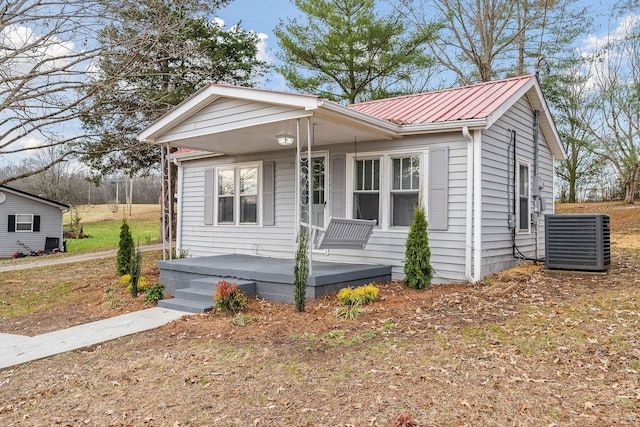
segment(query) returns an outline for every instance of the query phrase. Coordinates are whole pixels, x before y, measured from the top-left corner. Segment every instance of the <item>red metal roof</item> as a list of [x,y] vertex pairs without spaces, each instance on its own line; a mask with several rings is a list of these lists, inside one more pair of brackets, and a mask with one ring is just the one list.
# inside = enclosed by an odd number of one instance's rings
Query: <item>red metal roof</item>
[[480,118],[486,118],[492,114],[532,79],[537,78],[533,75],[527,75],[518,77],[455,88],[372,101],[349,105],[349,107],[359,112],[381,119],[404,125],[452,121]]

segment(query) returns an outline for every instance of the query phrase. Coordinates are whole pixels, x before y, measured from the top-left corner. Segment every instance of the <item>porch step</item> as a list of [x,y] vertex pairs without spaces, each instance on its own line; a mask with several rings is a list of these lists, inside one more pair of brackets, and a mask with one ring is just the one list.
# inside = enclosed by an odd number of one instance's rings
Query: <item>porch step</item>
[[212,296],[215,293],[218,282],[222,280],[237,284],[239,289],[243,291],[248,296],[252,296],[256,295],[256,282],[254,281],[223,277],[211,276],[205,278],[193,279],[189,281],[189,289],[204,289],[210,291]]
[[222,280],[237,284],[239,289],[243,291],[248,296],[252,296],[256,295],[256,284],[254,281],[240,280],[230,278],[218,277],[207,277],[203,278],[190,280],[188,288],[177,289],[174,294],[174,298],[161,300],[157,303],[159,307],[175,309],[193,313],[206,312],[212,310],[214,303],[213,295],[215,294],[218,282]]
[[212,300],[206,302],[200,301],[196,301],[178,298],[174,298],[170,299],[166,299],[158,301],[158,307],[172,309],[192,313],[201,313],[209,311],[213,308]]

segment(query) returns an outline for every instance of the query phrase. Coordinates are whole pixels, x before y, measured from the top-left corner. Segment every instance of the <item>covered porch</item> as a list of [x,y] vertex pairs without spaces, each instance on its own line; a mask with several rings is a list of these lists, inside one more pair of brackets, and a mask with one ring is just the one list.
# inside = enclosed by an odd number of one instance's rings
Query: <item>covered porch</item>
[[[213,308],[213,296],[217,283],[222,280],[238,283],[239,287],[248,295],[253,295],[276,302],[294,302],[294,260],[234,254],[168,260],[159,262],[160,280],[166,287],[166,292],[176,298],[161,300],[159,306],[197,312]],[[385,282],[391,280],[391,266],[312,261],[312,267],[307,286],[307,298],[312,299],[348,286],[357,286],[374,282]]]

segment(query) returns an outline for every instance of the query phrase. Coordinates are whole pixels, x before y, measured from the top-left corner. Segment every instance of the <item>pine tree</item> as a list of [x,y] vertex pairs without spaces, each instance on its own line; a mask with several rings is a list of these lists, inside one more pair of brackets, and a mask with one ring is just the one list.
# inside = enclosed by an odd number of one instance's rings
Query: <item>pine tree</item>
[[433,270],[430,263],[430,249],[429,247],[426,215],[423,207],[415,207],[414,212],[414,219],[411,225],[406,244],[406,249],[404,263],[405,282],[406,286],[416,289],[423,289],[430,286],[433,275]]
[[133,257],[135,248],[130,229],[125,219],[123,220],[120,232],[119,248],[117,254],[117,271],[119,276],[130,274],[131,266],[131,261]]

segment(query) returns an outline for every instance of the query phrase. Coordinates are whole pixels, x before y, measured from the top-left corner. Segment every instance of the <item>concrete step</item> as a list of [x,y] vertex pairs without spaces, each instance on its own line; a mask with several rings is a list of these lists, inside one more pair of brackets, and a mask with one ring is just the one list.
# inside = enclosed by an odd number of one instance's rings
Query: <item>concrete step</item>
[[193,313],[199,313],[206,312],[212,310],[213,306],[213,299],[211,298],[208,302],[189,300],[181,298],[172,298],[158,301],[158,307],[166,308],[176,310]]
[[247,280],[219,277],[208,277],[206,278],[194,279],[189,282],[189,289],[200,289],[210,291],[212,296],[215,293],[218,282],[222,280],[237,284],[239,289],[244,292],[248,296],[256,296],[256,282]]
[[216,290],[212,291],[208,289],[194,288],[190,287],[176,290],[174,296],[176,298],[194,301],[198,301],[207,302],[213,304],[213,295]]

